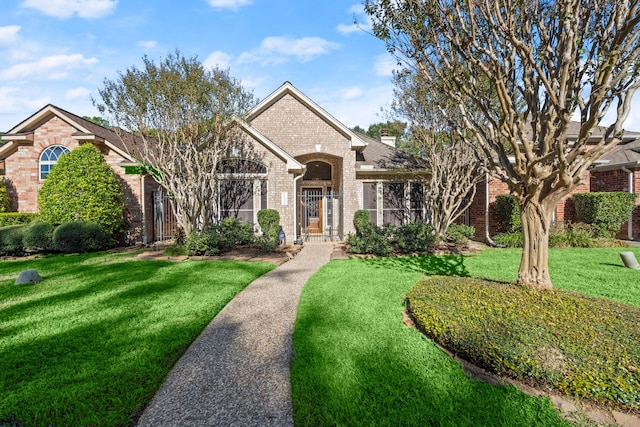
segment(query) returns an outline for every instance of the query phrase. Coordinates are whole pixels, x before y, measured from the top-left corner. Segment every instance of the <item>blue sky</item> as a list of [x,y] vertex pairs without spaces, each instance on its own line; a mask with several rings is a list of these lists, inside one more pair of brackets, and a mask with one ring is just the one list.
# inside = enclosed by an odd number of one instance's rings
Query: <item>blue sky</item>
[[[367,29],[367,20],[359,0],[113,0],[2,0],[0,7],[0,131],[7,131],[48,103],[61,107],[79,115],[98,115],[90,100],[105,79],[117,79],[117,73],[131,66],[141,66],[144,54],[157,61],[177,48],[185,56],[196,56],[207,66],[226,68],[259,98],[263,98],[288,80],[347,126],[366,126],[386,119],[380,110],[388,105],[392,96],[391,71],[395,62],[387,52],[383,43],[361,28]],[[360,29],[353,25],[354,18],[363,24]]]

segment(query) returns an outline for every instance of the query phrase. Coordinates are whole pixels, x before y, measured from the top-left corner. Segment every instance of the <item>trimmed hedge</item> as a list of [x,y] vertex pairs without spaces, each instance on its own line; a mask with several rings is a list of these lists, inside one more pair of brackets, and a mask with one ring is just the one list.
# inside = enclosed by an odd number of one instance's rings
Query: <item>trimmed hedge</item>
[[25,231],[23,242],[25,249],[30,252],[50,252],[54,250],[55,246],[53,242],[53,236],[56,226],[52,223],[36,221],[36,222],[31,223]]
[[563,393],[595,400],[608,406],[637,411],[640,407],[640,316],[640,308],[601,298],[591,298],[575,293],[558,290],[541,292],[530,288],[469,277],[433,276],[424,279],[406,295],[411,311],[420,329],[433,340],[467,360],[496,373],[511,376],[530,384],[551,386]]
[[446,239],[458,245],[466,245],[470,239],[472,239],[475,234],[475,229],[473,226],[469,226],[462,224],[456,224],[454,223],[449,226],[446,232]]
[[5,212],[0,214],[0,227],[10,226],[11,225],[28,224],[37,219],[39,215],[35,213],[13,212]]
[[522,230],[522,225],[519,206],[516,197],[510,194],[502,194],[497,196],[495,202],[496,209],[496,213],[499,229],[506,233],[513,233]]
[[108,245],[108,239],[99,223],[91,222],[76,221],[61,224],[53,231],[53,243],[56,251],[67,253],[77,253],[97,251],[105,249]]
[[26,225],[13,225],[0,228],[0,255],[5,255],[18,256],[23,254],[24,252],[23,238],[27,227]]
[[635,205],[637,195],[625,192],[594,192],[590,193],[577,193],[572,196],[575,203],[578,221],[592,225],[599,237],[613,237],[619,230],[622,224],[627,221]]

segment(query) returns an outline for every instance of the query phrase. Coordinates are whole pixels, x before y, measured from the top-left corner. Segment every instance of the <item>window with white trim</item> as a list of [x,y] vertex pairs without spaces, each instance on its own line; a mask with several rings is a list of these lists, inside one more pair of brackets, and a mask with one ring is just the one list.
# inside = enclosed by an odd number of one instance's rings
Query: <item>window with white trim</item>
[[41,154],[39,161],[40,180],[44,180],[58,161],[60,157],[64,154],[69,152],[70,150],[66,147],[59,145],[55,145],[47,147]]

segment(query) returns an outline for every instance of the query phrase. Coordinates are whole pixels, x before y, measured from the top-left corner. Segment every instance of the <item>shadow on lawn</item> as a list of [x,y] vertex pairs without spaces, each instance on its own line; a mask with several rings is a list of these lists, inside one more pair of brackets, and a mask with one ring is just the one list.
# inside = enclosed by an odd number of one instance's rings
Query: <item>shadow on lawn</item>
[[[334,319],[327,320],[327,313],[322,309],[306,311],[310,315],[298,319],[295,330],[308,330],[295,338],[296,358],[292,368],[292,385],[294,400],[294,417],[296,425],[386,425],[421,426],[425,425],[452,426],[506,426],[527,425],[566,426],[546,399],[527,396],[511,386],[499,387],[467,379],[459,365],[416,331],[404,328],[400,320],[400,315],[391,317],[386,313],[371,314],[368,318],[349,319],[349,314],[340,314],[342,320],[337,327]],[[346,341],[328,344],[323,331],[344,329],[331,337]],[[371,330],[379,333],[374,337],[369,336]],[[336,352],[332,347],[343,349]]]
[[428,255],[424,256],[408,256],[392,257],[366,258],[363,262],[379,268],[421,273],[429,275],[464,276],[465,277],[470,275],[464,263],[464,257],[461,255],[445,255],[439,256]]

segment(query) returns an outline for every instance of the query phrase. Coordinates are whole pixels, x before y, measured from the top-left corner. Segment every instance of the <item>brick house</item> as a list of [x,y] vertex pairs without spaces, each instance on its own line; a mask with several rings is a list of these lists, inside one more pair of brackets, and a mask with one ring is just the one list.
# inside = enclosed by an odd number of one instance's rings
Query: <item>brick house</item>
[[127,173],[127,167],[137,164],[128,153],[127,148],[114,132],[52,105],[48,105],[43,108],[4,134],[2,138],[6,143],[0,147],[0,173],[7,188],[15,210],[21,212],[38,212],[37,197],[44,180],[61,155],[83,144],[90,143],[97,147],[109,165],[114,169],[123,189],[125,208],[125,220],[128,226],[127,239],[131,242],[153,239],[150,210],[152,209],[150,193],[159,186],[150,177]]
[[[232,170],[223,170],[219,177],[220,192],[223,196],[240,186],[248,196],[240,200],[221,200],[220,217],[235,216],[247,222],[257,223],[257,210],[265,208],[275,209],[280,213],[282,227],[289,241],[300,236],[308,240],[339,239],[353,230],[352,220],[355,211],[363,207],[370,211],[372,220],[381,225],[385,222],[402,223],[408,208],[412,219],[424,218],[420,205],[422,189],[418,183],[411,183],[404,174],[403,167],[407,161],[394,146],[395,139],[388,137],[378,141],[356,133],[341,123],[287,81],[252,109],[244,120],[237,119],[247,142],[252,143],[262,160],[250,173],[236,173]],[[131,173],[137,163],[116,133],[55,106],[48,105],[2,135],[7,144],[0,147],[0,171],[9,189],[16,211],[37,212],[37,195],[48,172],[62,154],[86,143],[94,144],[103,154],[108,164],[112,166],[124,189],[129,240],[149,242],[171,235],[166,224],[164,233],[157,231],[158,200],[152,194],[159,191],[158,184],[149,176]],[[170,216],[170,209],[164,206],[164,215]]]
[[[252,109],[244,119],[236,119],[243,132],[243,139],[255,148],[260,161],[252,166],[250,173],[238,171],[224,164],[218,171],[221,198],[219,218],[231,216],[256,224],[258,210],[268,208],[278,210],[282,228],[290,242],[297,238],[308,240],[342,239],[346,234],[354,231],[353,216],[357,209],[369,210],[371,221],[379,225],[427,219],[423,206],[424,190],[421,183],[406,172],[409,159],[395,148],[395,139],[386,135],[377,140],[353,131],[340,122],[290,83],[286,82]],[[149,242],[172,236],[170,208],[157,183],[149,176],[135,173],[136,162],[126,144],[112,131],[52,105],[48,105],[3,135],[6,144],[0,147],[0,172],[8,186],[16,211],[37,212],[37,194],[48,172],[61,154],[86,143],[95,144],[119,178],[124,190],[129,241]],[[606,156],[585,175],[583,182],[575,191],[640,191],[640,134],[628,133],[621,145]],[[504,183],[488,176],[478,187],[474,201],[461,221],[475,227],[477,240],[484,240],[497,232],[494,197],[509,191]],[[575,214],[571,197],[567,196],[557,206],[555,216],[556,221],[574,220]],[[640,235],[640,208],[636,207],[628,238]],[[241,188],[243,196],[240,200],[236,195]]]
[[[572,197],[574,193],[591,192],[605,192],[622,191],[640,194],[640,132],[625,132],[622,143],[600,159],[583,175],[580,185],[571,193],[559,201],[554,212],[553,219],[556,224],[576,222],[576,212]],[[477,240],[483,241],[499,232],[495,207],[496,196],[510,193],[507,185],[494,177],[487,175],[483,181],[478,184],[475,199],[462,221],[475,227]],[[630,218],[631,221],[622,225],[617,237],[631,240],[640,238],[640,197]],[[573,122],[569,131],[569,138],[576,138],[579,130],[579,123]],[[594,144],[601,138],[604,129],[594,131],[591,140]]]

